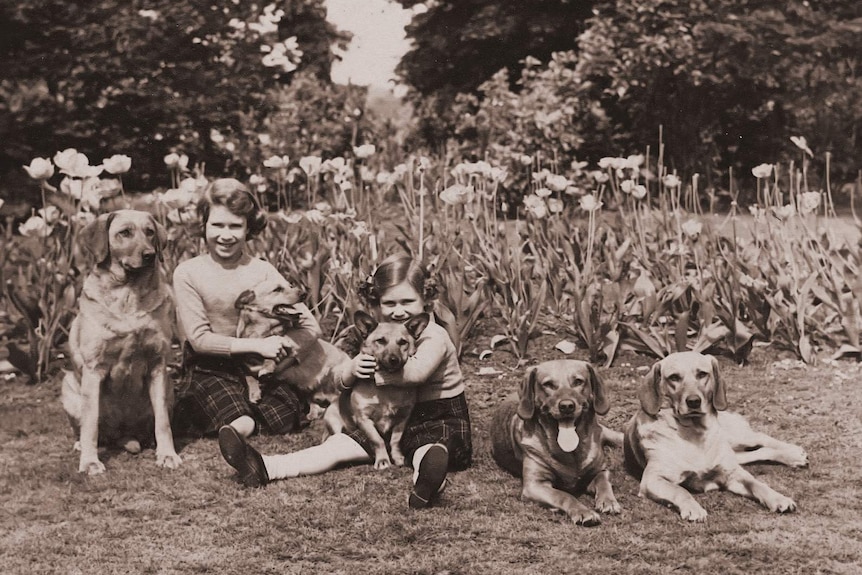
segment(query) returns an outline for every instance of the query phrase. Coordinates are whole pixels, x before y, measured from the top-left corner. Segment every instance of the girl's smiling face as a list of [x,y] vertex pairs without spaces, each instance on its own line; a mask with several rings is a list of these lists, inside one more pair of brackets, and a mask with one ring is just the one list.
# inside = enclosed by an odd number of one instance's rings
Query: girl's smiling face
[[381,321],[388,321],[403,322],[423,312],[425,303],[423,298],[408,282],[404,281],[386,290],[380,298],[379,307],[379,312]]
[[220,205],[212,205],[205,227],[205,238],[208,249],[213,258],[221,262],[236,262],[241,258],[246,244],[246,237],[248,229],[247,222],[244,217],[233,214],[227,207]]

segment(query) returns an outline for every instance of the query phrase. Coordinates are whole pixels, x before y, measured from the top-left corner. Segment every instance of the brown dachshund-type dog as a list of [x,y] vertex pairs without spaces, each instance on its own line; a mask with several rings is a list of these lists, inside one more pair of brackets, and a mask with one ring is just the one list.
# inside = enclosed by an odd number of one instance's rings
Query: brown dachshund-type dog
[[140,451],[142,443],[155,436],[157,465],[174,469],[182,462],[174,447],[170,418],[174,395],[167,373],[172,327],[172,299],[158,262],[166,239],[165,229],[148,213],[132,210],[119,210],[99,217],[81,231],[80,240],[84,248],[93,254],[97,265],[86,278],[79,301],[79,313],[71,324],[69,341],[73,370],[65,372],[60,399],[80,440],[75,446],[80,449],[79,471],[92,475],[102,473],[106,470],[98,455],[98,444],[120,444],[133,454]]
[[677,508],[682,518],[691,521],[704,521],[708,514],[689,493],[721,489],[756,500],[771,511],[782,513],[795,511],[797,503],[758,480],[740,465],[757,461],[780,463],[795,467],[808,466],[807,455],[802,448],[754,431],[740,414],[725,411],[727,407],[726,390],[719,375],[718,363],[715,358],[695,352],[672,353],[653,365],[639,391],[641,410],[628,422],[624,439],[624,459],[627,470],[640,480],[640,495]]
[[519,398],[507,400],[495,409],[491,424],[492,456],[503,469],[522,478],[522,497],[566,513],[576,524],[591,526],[601,523],[599,514],[579,501],[574,494],[588,491],[595,494],[595,509],[600,513],[619,514],[620,507],[614,495],[604,460],[603,443],[621,442],[620,434],[607,429],[598,423],[596,415],[605,415],[609,409],[603,382],[592,367],[586,362],[574,360],[553,360],[529,368],[519,391]]
[[[341,395],[338,403],[332,404],[325,414],[324,419],[330,433],[361,429],[374,446],[375,456],[374,468],[380,470],[388,468],[392,465],[400,466],[404,465],[404,456],[401,451],[400,441],[414,405],[416,396],[415,388],[395,385],[378,386],[373,379],[357,381],[352,388]],[[405,322],[379,322],[361,310],[354,314],[354,325],[363,338],[361,352],[374,356],[378,372],[397,373],[402,369],[407,360],[415,351],[415,342],[430,322],[430,316],[426,313],[419,314]],[[385,438],[389,433],[389,452]]]
[[273,384],[288,384],[315,404],[324,407],[337,400],[340,392],[331,369],[349,358],[346,353],[298,324],[299,315],[293,306],[305,299],[306,289],[295,281],[282,279],[259,283],[253,290],[245,290],[234,303],[240,314],[237,331],[237,337],[265,337],[277,335],[290,339],[292,343],[287,357],[283,361],[247,359],[247,366],[254,377],[248,378],[250,400],[255,401],[261,396],[257,378]]

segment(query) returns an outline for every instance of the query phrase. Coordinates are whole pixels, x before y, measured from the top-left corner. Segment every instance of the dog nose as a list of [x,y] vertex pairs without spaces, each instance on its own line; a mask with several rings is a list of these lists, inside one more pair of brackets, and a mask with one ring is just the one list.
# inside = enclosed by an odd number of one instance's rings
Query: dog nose
[[147,264],[151,264],[155,259],[155,251],[146,251],[144,252],[143,252],[141,257],[142,257],[143,262]]
[[685,401],[688,408],[693,409],[699,409],[701,405],[701,398],[698,396],[688,396]]
[[574,414],[575,410],[575,402],[571,400],[564,400],[559,402],[558,406],[560,413],[566,415],[570,415]]

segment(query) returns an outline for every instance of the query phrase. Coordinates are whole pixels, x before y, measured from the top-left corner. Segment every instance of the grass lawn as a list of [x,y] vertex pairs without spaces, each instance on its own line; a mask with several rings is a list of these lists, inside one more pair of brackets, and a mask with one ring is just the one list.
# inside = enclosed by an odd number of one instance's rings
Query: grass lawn
[[[723,492],[697,496],[710,515],[705,524],[684,523],[674,511],[637,497],[638,483],[623,472],[621,449],[609,449],[612,483],[624,512],[591,529],[575,526],[562,515],[519,500],[519,481],[498,469],[489,455],[488,428],[492,408],[516,388],[524,370],[512,370],[513,358],[499,350],[483,362],[468,356],[463,364],[474,427],[474,466],[455,476],[439,507],[417,513],[407,509],[410,471],[403,468],[376,473],[370,465],[342,469],[320,476],[277,482],[261,490],[243,490],[220,456],[215,439],[179,440],[183,466],[175,471],[156,468],[152,449],[136,456],[118,452],[102,452],[108,473],[92,478],[78,474],[72,432],[60,405],[58,380],[31,387],[17,382],[2,383],[0,402],[0,564],[2,573],[367,573],[476,574],[517,573],[862,573],[862,395],[859,364],[845,362],[806,368],[768,348],[756,348],[749,366],[740,368],[722,360],[732,408],[745,414],[756,428],[807,448],[812,466],[804,471],[769,465],[752,466],[753,473],[798,503],[797,514],[774,515],[750,501]],[[650,359],[624,354],[611,369],[602,371],[613,403],[605,422],[619,430],[637,408],[635,390]],[[267,453],[291,450],[314,443],[321,432],[318,421],[306,432],[288,437],[256,437],[251,441]],[[552,348],[558,337],[544,336],[532,345],[540,359],[563,356]],[[491,365],[503,375],[479,376],[478,368]]]

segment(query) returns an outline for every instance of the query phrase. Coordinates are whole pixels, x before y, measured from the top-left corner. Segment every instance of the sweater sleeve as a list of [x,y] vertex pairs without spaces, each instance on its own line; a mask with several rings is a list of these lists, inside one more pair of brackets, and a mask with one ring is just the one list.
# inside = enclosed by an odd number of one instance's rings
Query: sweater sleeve
[[192,281],[187,268],[181,265],[176,268],[173,278],[173,287],[178,321],[183,335],[196,353],[224,356],[230,355],[231,343],[234,338],[214,333],[204,305],[202,297]]

